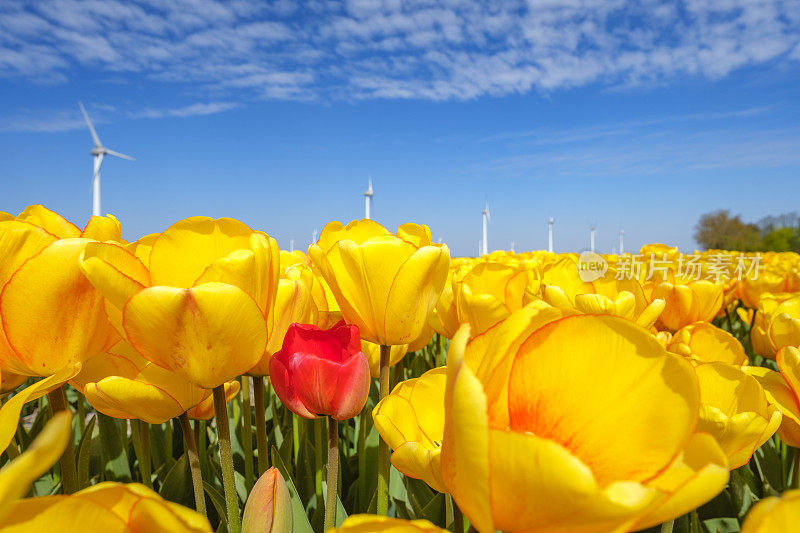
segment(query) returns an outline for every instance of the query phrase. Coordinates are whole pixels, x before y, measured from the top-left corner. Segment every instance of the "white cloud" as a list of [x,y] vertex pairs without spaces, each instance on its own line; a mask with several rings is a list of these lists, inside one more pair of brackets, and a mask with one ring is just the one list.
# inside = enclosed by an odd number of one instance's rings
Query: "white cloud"
[[[46,111],[25,109],[12,116],[0,117],[0,132],[59,132],[86,128],[85,122],[79,111],[76,103],[74,110],[52,110]],[[222,113],[240,106],[233,102],[209,102],[207,103],[198,103],[176,108],[150,108],[124,111],[109,105],[93,105],[87,106],[90,115],[94,124],[100,124],[108,122],[111,118],[122,116],[132,119],[156,119],[172,117],[182,118],[186,117],[208,115]]]
[[686,75],[717,79],[741,68],[773,61],[800,62],[800,10],[796,1],[786,0],[511,0],[478,3],[471,0],[352,0],[343,3],[323,1],[189,0],[44,0],[40,1],[6,0],[0,7],[0,77],[59,82],[75,78],[78,66],[99,79],[129,73],[163,82],[182,83],[234,98],[323,99],[416,98],[437,100],[555,90],[595,83],[618,86],[665,82]]

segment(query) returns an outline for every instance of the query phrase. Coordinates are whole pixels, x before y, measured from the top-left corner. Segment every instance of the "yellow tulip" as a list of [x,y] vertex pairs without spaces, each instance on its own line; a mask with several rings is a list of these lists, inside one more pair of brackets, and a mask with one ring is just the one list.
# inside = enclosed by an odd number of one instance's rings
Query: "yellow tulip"
[[742,526],[741,533],[787,533],[795,530],[800,522],[800,490],[791,490],[784,493],[779,497],[768,497],[758,502],[749,512]]
[[426,520],[406,520],[398,518],[391,518],[383,516],[361,514],[351,516],[346,519],[339,528],[331,529],[326,533],[447,533],[447,531],[436,526]]
[[[269,333],[274,323],[274,304],[278,286],[279,256],[275,240],[234,220],[193,217],[178,222],[153,239],[151,250],[146,242],[139,255],[113,244],[97,243],[87,247],[80,260],[80,267],[88,279],[106,298],[105,308],[110,320],[129,343],[146,359],[203,388],[215,388],[248,371],[264,356]],[[147,258],[148,264],[143,264],[141,258]]]
[[449,250],[446,245],[432,243],[429,229],[425,226],[408,223],[399,227],[395,236],[377,223],[366,219],[352,222],[345,226],[338,222],[331,222],[323,229],[318,242],[309,248],[309,255],[315,268],[330,286],[346,322],[357,325],[362,337],[377,344],[386,345],[407,344],[421,335],[429,314],[444,286],[447,277],[450,258]]
[[428,318],[428,324],[439,334],[449,339],[453,337],[460,326],[452,283],[452,271],[435,305]]
[[654,286],[652,290],[651,299],[664,299],[665,307],[656,324],[659,329],[675,331],[686,325],[701,321],[710,322],[717,314],[723,304],[723,286],[706,280],[685,283],[664,281]]
[[[327,284],[312,268],[311,261],[305,253],[297,250],[290,252],[280,250],[281,278],[293,279],[302,278],[310,289],[317,312],[316,325],[321,329],[329,329],[342,320],[341,312],[333,294]],[[310,277],[306,272],[310,270]]]
[[180,415],[203,400],[210,392],[177,376],[173,373],[146,360],[127,343],[121,341],[106,353],[91,358],[84,363],[80,374],[71,380],[71,384],[83,393],[89,403],[97,410],[109,416],[121,419],[138,419],[153,424],[160,424]]
[[780,293],[787,290],[787,283],[784,274],[766,271],[759,271],[759,275],[754,279],[750,277],[743,277],[737,284],[737,295],[747,307],[754,309],[758,308],[759,302],[762,295],[769,293]]
[[567,531],[578,533],[646,528],[681,515],[707,501],[723,489],[728,479],[726,458],[712,437],[694,431],[700,408],[700,393],[694,369],[685,359],[668,353],[650,333],[626,320],[609,316],[577,315],[552,321],[554,310],[529,306],[468,343],[468,326],[463,327],[452,342],[448,356],[444,436],[441,457],[445,486],[479,532],[488,533],[495,530],[536,532]]
[[778,351],[776,360],[780,373],[763,367],[746,367],[742,370],[756,378],[763,388],[769,402],[781,410],[783,417],[778,433],[781,440],[791,446],[800,447],[800,350],[794,347],[785,347]]
[[543,291],[543,299],[549,304],[565,311],[576,313],[618,316],[629,320],[647,329],[651,328],[664,308],[664,301],[658,299],[641,306],[637,304],[637,299],[632,292],[624,290],[620,291],[612,298],[603,294],[590,293],[576,294],[573,303],[559,287],[552,285],[547,285]]
[[707,322],[700,322],[683,327],[672,336],[666,348],[671,352],[690,358],[694,362],[722,362],[741,367],[748,364],[748,358],[740,342],[729,333]]
[[453,286],[457,315],[460,323],[469,323],[471,332],[475,335],[482,333],[505,318],[512,312],[523,307],[528,283],[528,271],[493,262],[480,262],[468,273],[455,279]]
[[754,351],[763,357],[773,359],[778,350],[785,346],[800,346],[800,296],[792,294],[764,294],[760,300],[751,331],[751,339]]
[[136,483],[125,484],[112,482],[103,482],[68,496],[46,496],[18,500],[9,507],[8,515],[0,522],[1,531],[12,533],[33,533],[50,530],[68,533],[90,531],[101,531],[105,533],[147,533],[155,531],[170,533],[210,533],[212,529],[207,519],[198,513],[175,503],[167,501],[143,485]]
[[543,292],[549,286],[558,286],[570,300],[573,301],[577,294],[595,293],[594,287],[591,283],[583,282],[579,275],[577,264],[577,256],[569,255],[565,255],[553,263],[546,265],[542,270],[542,276],[541,283],[543,286]]
[[51,375],[65,366],[104,352],[119,338],[105,316],[102,297],[83,276],[76,260],[91,240],[80,237],[80,230],[59,216],[39,206],[32,206],[15,220],[0,222],[0,313],[0,367],[21,375],[44,376]]
[[391,462],[401,473],[424,481],[435,490],[442,492],[448,491],[442,478],[440,453],[444,429],[444,403],[446,379],[446,368],[440,367],[427,372],[418,378],[409,379],[397,385],[392,393],[378,403],[372,412],[375,425],[380,435],[394,451],[391,457]]
[[271,332],[264,355],[259,362],[247,372],[253,376],[269,376],[269,363],[271,356],[281,349],[287,331],[291,323],[316,324],[318,319],[318,313],[311,289],[313,281],[313,276],[309,268],[302,265],[295,265],[288,270],[290,278],[280,279],[277,292],[274,310],[274,320]]
[[0,522],[8,515],[15,500],[24,496],[29,490],[33,482],[51,467],[61,456],[64,451],[71,436],[71,413],[67,411],[62,411],[55,414],[25,451],[19,456],[4,466],[0,473]]
[[703,363],[695,368],[700,383],[701,407],[697,430],[708,433],[716,439],[728,459],[730,469],[737,468],[747,463],[754,452],[759,447],[776,432],[781,423],[781,409],[769,404],[763,389],[756,379],[746,374],[736,367],[722,362]]

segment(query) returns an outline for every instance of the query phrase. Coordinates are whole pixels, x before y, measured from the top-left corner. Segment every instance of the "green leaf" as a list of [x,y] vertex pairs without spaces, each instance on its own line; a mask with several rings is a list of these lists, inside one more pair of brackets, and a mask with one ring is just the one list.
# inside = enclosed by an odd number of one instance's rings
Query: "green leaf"
[[117,481],[130,482],[132,478],[128,460],[127,451],[122,439],[116,420],[113,418],[98,412],[97,416],[99,427],[99,434],[102,447],[102,461],[104,465],[104,478],[109,481]]
[[91,418],[84,431],[77,448],[77,463],[78,489],[82,489],[88,487],[90,482],[90,466],[91,448],[97,416]]
[[740,526],[738,520],[731,518],[716,518],[714,519],[706,520],[701,523],[703,531],[707,533],[732,533],[740,531]]
[[417,516],[416,518],[422,519],[423,518],[428,520],[435,524],[443,523],[445,516],[445,495],[441,493],[437,493],[428,503]]
[[207,481],[203,481],[204,490],[209,497],[220,519],[220,527],[224,526],[223,531],[227,531],[226,510],[225,501],[221,492]]
[[173,465],[167,473],[161,486],[159,493],[165,499],[190,507],[194,504],[192,492],[188,488],[192,486],[191,474],[186,453],[184,453]]
[[292,479],[277,449],[273,445],[271,449],[272,460],[274,465],[283,476],[289,490],[293,513],[293,533],[314,533],[305,511],[303,503],[299,496]]

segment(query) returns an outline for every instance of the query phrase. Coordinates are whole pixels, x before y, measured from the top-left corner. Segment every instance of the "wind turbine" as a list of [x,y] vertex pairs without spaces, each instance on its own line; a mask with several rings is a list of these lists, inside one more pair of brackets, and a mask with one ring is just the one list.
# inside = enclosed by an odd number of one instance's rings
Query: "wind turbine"
[[100,169],[102,161],[105,155],[108,155],[133,161],[133,157],[105,148],[102,144],[84,107],[80,101],[79,106],[89,128],[94,144],[94,148],[89,152],[94,157],[92,189],[93,195],[93,216],[101,216],[101,200],[100,177]]
[[625,233],[624,229],[620,229],[619,244],[619,252],[620,254],[624,254],[624,237]]
[[595,237],[596,229],[594,225],[591,227],[590,234],[590,250],[591,252],[595,252]]
[[371,219],[371,213],[374,193],[372,184],[371,177],[369,177],[369,181],[368,188],[363,194],[365,198],[365,219]]
[[550,216],[548,223],[548,251],[553,254],[553,234],[554,218]]
[[489,210],[488,199],[485,204],[485,208],[482,212],[483,230],[482,245],[482,255],[488,255],[488,223],[490,219],[490,212]]
[[289,242],[289,251],[290,253],[294,251],[294,240],[296,240],[292,237]]

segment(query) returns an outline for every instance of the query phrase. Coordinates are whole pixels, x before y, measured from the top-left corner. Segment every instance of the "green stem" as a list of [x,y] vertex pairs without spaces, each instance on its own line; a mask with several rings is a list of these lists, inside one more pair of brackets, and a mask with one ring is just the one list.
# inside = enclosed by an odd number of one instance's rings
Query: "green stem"
[[662,523],[660,530],[660,533],[672,533],[673,531],[674,524],[674,520],[675,519]]
[[268,468],[268,458],[266,422],[266,413],[264,393],[265,391],[264,377],[253,377],[253,392],[255,408],[255,418],[258,458],[258,476],[260,477]]
[[[65,450],[60,460],[62,483],[63,489],[65,494],[72,494],[77,491],[78,485],[76,464],[72,436],[70,436]],[[68,410],[67,406],[64,385],[48,393],[48,397],[53,414],[58,412]]]
[[367,420],[371,413],[366,406],[362,410],[358,419],[359,427],[357,447],[358,467],[358,511],[367,513],[369,504],[369,497],[367,494],[367,481],[365,477],[367,460],[366,453]]
[[139,457],[140,472],[144,483],[147,487],[152,489],[153,487],[151,476],[152,471],[150,437],[150,427],[149,423],[140,420],[139,423],[141,450],[141,454]]
[[223,385],[214,388],[213,392],[220,458],[220,463],[222,471],[224,493],[226,504],[226,510],[229,533],[240,533],[241,527],[238,500],[235,484],[234,469],[231,446],[231,439],[224,387]]
[[248,494],[255,483],[254,474],[252,428],[252,419],[250,377],[244,374],[241,378],[242,402],[242,407],[243,413],[242,422],[243,426],[241,435],[242,437],[242,446],[244,450],[245,464],[245,484]]
[[338,421],[328,416],[328,437],[327,441],[328,445],[327,470],[326,480],[327,488],[327,492],[325,510],[324,531],[327,531],[335,526],[337,501],[338,469],[339,456],[338,447]]
[[791,484],[790,489],[800,489],[800,448],[794,448],[793,471],[792,480]]
[[317,509],[322,509],[324,495],[322,487],[324,464],[324,454],[323,450],[325,445],[322,425],[326,422],[322,419],[318,418],[311,421],[313,425],[314,439],[314,469]]
[[702,529],[697,511],[696,509],[690,512],[690,533],[702,533]]
[[[388,445],[381,436],[379,441],[378,456],[378,462],[377,497],[376,502],[378,515],[387,515],[388,511],[388,487],[390,471],[389,451]],[[380,350],[380,378],[379,399],[381,400],[389,394],[389,371],[390,351],[391,347],[387,345],[381,345]]]
[[[205,498],[201,468],[196,443],[188,416],[186,411],[179,416],[179,422],[181,426],[186,451],[189,462],[195,501],[195,506],[198,513],[206,517],[206,511]],[[195,427],[199,427],[198,423]]]

